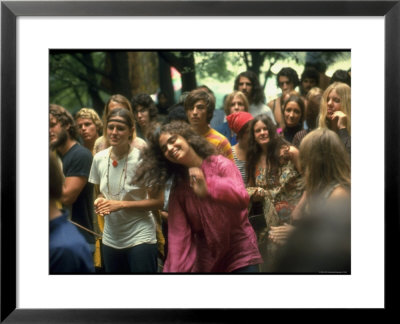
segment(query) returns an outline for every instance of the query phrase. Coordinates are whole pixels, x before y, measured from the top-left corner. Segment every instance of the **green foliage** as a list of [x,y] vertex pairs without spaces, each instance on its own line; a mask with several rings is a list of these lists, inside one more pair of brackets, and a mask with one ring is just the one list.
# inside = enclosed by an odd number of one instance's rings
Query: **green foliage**
[[102,94],[106,97],[107,93],[106,89],[102,89],[101,83],[102,77],[106,74],[104,73],[106,52],[92,52],[88,53],[78,52],[70,52],[54,51],[50,53],[49,80],[50,102],[61,105],[70,111],[74,112],[83,107],[92,107],[92,100],[89,94],[89,87],[97,88],[102,90]]
[[233,62],[239,58],[230,55],[230,52],[195,52],[196,67],[196,71],[200,78],[205,78],[209,77],[217,79],[220,81],[226,81],[235,76],[233,74],[227,67],[227,61]]

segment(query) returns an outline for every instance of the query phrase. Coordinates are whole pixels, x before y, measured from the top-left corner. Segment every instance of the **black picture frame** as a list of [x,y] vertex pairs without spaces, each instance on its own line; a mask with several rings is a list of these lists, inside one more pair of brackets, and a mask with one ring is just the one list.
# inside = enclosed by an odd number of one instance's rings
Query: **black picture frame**
[[[16,309],[16,303],[16,178],[16,88],[17,84],[16,75],[16,20],[18,16],[384,16],[385,24],[385,198],[385,311],[394,310],[397,305],[394,297],[397,292],[398,282],[397,268],[390,264],[399,257],[395,247],[399,246],[399,193],[398,189],[399,177],[399,149],[400,66],[400,0],[394,1],[125,1],[121,2],[103,1],[2,1],[1,6],[1,321],[7,323],[84,323],[93,322],[110,323],[114,322],[123,323],[173,322],[178,323],[213,322],[238,322],[243,315],[250,319],[265,316],[264,310],[224,309],[209,310],[163,309],[41,309]],[[370,197],[374,195],[372,187]]]

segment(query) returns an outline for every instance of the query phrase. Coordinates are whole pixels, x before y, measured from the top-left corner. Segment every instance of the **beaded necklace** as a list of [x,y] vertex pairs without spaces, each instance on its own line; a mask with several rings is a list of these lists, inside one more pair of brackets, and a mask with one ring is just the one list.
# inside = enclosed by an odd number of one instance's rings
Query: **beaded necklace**
[[[114,197],[118,199],[119,201],[120,195],[124,190],[127,174],[126,170],[129,151],[128,152],[125,158],[125,161],[124,166],[121,173],[118,188],[118,193],[115,194],[111,193],[109,182],[109,171],[110,167],[111,153],[112,149],[110,148],[109,156],[108,158],[107,177],[107,186],[108,194],[112,197]],[[121,188],[121,183],[123,175],[124,175],[124,180]]]

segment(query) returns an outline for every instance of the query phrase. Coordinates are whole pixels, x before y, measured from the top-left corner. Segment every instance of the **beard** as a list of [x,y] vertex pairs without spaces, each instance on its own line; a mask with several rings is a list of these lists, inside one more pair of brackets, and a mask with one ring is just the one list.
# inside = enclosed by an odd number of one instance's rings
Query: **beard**
[[50,143],[50,148],[51,150],[55,150],[60,147],[64,145],[67,141],[68,137],[68,134],[66,130],[64,129],[62,129],[60,133],[59,133],[57,138],[54,142]]

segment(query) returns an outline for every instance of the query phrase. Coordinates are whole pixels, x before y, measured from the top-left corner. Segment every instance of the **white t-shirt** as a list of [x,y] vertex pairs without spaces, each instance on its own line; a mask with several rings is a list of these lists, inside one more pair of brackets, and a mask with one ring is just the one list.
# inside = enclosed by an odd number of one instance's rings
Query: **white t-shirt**
[[[139,187],[132,183],[132,179],[141,160],[139,159],[140,151],[134,147],[127,157],[118,161],[118,165],[115,168],[109,158],[111,147],[97,153],[94,157],[89,177],[89,182],[100,185],[100,192],[104,195],[106,199],[115,200],[131,201],[147,199],[147,193],[144,187]],[[132,247],[144,243],[153,244],[157,242],[156,237],[156,226],[154,218],[151,212],[147,211],[134,211],[127,209],[122,209],[105,216],[105,223],[102,241],[104,245],[119,249]],[[109,171],[108,182],[107,186],[107,172]],[[126,172],[124,170],[126,162]]]

